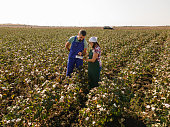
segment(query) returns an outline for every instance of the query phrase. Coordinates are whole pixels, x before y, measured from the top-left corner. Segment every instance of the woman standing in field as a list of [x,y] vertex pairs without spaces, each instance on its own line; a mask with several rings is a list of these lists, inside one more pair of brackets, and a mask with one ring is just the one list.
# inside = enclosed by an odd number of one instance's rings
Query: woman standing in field
[[97,42],[97,37],[92,37],[89,39],[89,43],[92,49],[90,50],[89,55],[89,59],[85,59],[83,60],[88,61],[88,77],[89,81],[90,89],[98,86],[99,78],[100,78],[101,62],[101,58],[100,60],[101,54],[101,49],[98,43]]

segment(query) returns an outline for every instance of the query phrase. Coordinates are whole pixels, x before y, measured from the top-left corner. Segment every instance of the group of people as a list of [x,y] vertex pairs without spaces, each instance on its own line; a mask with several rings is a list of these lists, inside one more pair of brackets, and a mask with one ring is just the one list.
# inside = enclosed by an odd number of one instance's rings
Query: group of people
[[[73,36],[66,42],[65,47],[69,52],[67,67],[67,71],[66,76],[71,76],[71,74],[73,71],[74,67],[78,68],[79,70],[82,65],[83,65],[83,61],[87,61],[88,63],[88,80],[90,88],[93,88],[98,86],[99,78],[100,80],[101,62],[101,49],[97,41],[97,37],[90,37],[89,41],[87,44],[87,41],[85,40],[86,32],[85,30],[80,30],[77,36]],[[89,54],[88,52],[87,54],[88,43],[90,43],[89,44],[91,48]],[[84,56],[85,56],[88,54],[88,58],[87,60],[85,57],[81,57]]]

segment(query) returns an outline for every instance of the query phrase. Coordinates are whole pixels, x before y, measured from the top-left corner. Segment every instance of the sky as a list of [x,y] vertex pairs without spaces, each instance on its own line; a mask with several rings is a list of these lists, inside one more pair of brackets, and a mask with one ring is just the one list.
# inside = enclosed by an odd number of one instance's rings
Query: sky
[[42,26],[163,26],[170,25],[170,0],[0,0],[0,24],[10,23],[15,24],[37,25]]

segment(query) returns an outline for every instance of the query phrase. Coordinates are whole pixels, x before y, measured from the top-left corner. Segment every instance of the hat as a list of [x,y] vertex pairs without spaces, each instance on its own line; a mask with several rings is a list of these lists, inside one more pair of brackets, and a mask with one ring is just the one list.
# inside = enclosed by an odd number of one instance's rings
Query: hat
[[89,42],[97,42],[97,37],[91,37],[89,40]]

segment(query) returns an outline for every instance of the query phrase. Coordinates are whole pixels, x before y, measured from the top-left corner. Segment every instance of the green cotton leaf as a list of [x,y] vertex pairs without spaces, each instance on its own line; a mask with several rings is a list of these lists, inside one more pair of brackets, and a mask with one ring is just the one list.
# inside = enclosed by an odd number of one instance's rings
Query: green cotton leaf
[[25,112],[28,113],[32,113],[32,110],[28,109],[26,109]]

